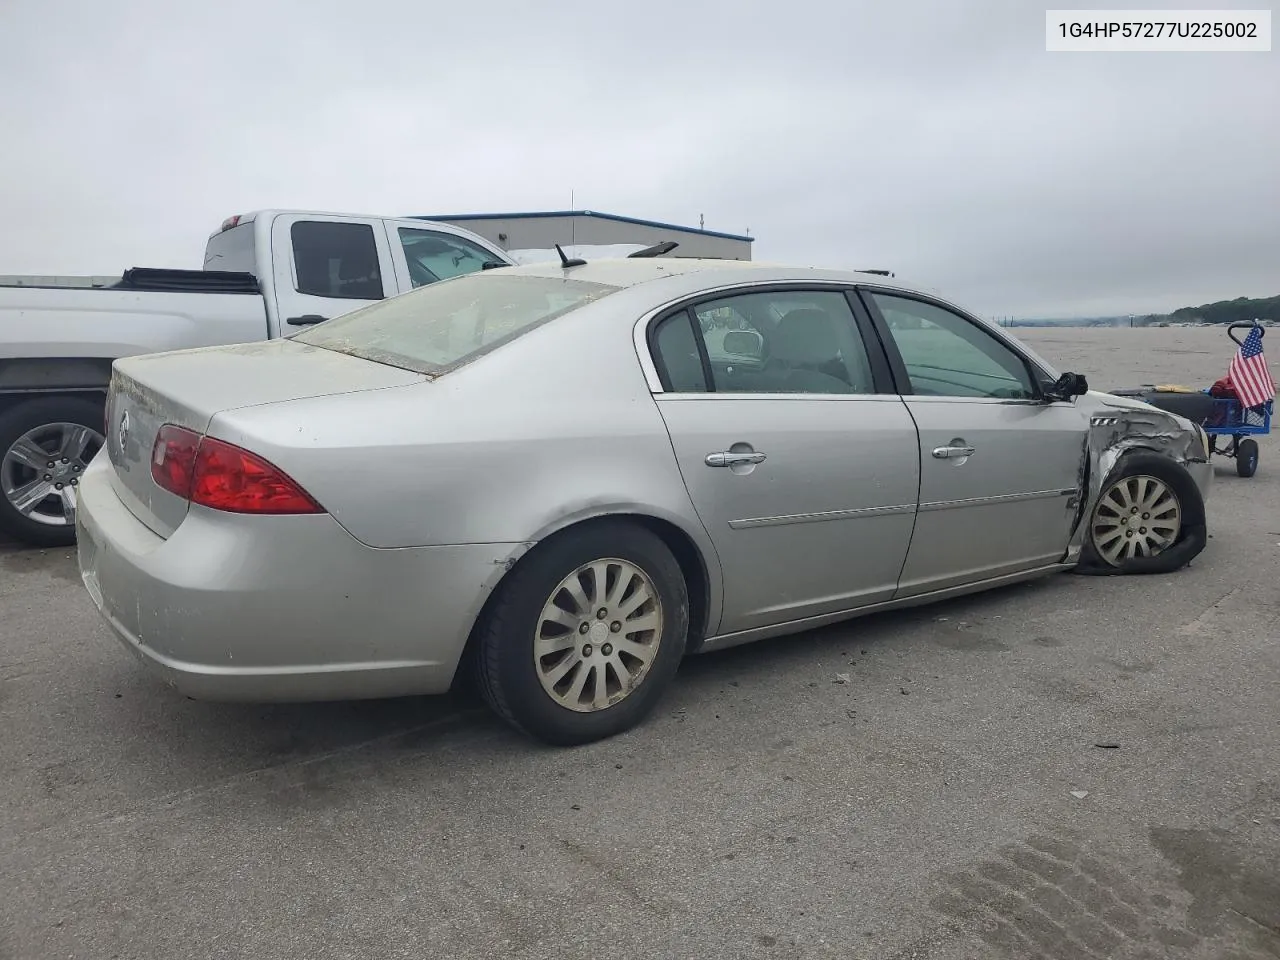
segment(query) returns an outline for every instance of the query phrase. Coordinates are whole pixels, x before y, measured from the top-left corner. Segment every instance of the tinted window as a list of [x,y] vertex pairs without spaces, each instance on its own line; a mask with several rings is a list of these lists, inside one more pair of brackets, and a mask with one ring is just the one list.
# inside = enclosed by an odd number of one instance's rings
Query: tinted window
[[913,394],[1012,399],[1032,399],[1036,394],[1026,363],[1006,345],[976,324],[946,309],[911,299],[873,293],[871,297],[879,308],[906,365]]
[[610,294],[618,288],[606,285],[551,277],[516,276],[493,270],[428,285],[332,319],[292,338],[297,341],[428,374],[439,373],[498,348],[539,325]]
[[406,260],[412,286],[416,288],[427,284],[480,270],[485,262],[496,259],[493,254],[476,244],[459,237],[433,231],[401,227],[398,232]]
[[256,273],[254,223],[250,221],[221,232],[211,237],[207,242],[204,264],[204,270]]
[[291,226],[291,238],[297,274],[297,290],[301,293],[341,299],[383,299],[384,293],[373,229],[370,224],[312,221],[299,221]]
[[843,293],[834,291],[780,291],[753,293],[700,304],[694,309],[710,362],[716,392],[767,393],[869,394],[875,392],[869,360],[852,312]]
[[683,311],[663,320],[658,327],[655,336],[655,358],[665,389],[671,392],[705,392],[707,388],[696,339],[689,314]]

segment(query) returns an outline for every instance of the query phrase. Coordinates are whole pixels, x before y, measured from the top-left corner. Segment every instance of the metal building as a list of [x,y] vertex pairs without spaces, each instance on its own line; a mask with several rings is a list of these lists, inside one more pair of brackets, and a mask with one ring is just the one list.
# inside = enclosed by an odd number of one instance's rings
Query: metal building
[[477,233],[506,250],[550,249],[554,246],[636,244],[647,246],[666,241],[676,241],[680,246],[669,255],[679,257],[700,257],[740,260],[751,260],[752,237],[586,210],[566,211],[422,216],[418,218],[454,224]]

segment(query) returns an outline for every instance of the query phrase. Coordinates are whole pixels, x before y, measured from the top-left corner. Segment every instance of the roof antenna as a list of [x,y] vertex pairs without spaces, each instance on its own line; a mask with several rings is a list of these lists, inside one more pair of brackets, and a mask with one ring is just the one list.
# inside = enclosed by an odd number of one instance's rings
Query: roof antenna
[[586,260],[579,258],[568,258],[558,243],[554,245],[560,258],[563,270],[573,267],[586,265]]

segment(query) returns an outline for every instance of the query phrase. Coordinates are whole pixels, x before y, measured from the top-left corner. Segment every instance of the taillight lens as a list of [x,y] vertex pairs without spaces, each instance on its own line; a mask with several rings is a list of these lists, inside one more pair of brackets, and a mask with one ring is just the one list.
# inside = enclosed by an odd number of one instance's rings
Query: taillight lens
[[151,458],[151,475],[156,484],[165,490],[187,500],[191,497],[192,483],[197,450],[200,444],[200,434],[166,423],[158,433]]
[[152,459],[152,477],[160,487],[193,503],[225,512],[263,514],[316,514],[325,512],[298,484],[269,462],[237,446],[172,425],[166,425],[159,431]]
[[290,478],[267,461],[243,449],[216,439],[204,437],[197,450],[191,498],[192,502],[218,510],[245,513],[294,514],[324,513],[323,509]]

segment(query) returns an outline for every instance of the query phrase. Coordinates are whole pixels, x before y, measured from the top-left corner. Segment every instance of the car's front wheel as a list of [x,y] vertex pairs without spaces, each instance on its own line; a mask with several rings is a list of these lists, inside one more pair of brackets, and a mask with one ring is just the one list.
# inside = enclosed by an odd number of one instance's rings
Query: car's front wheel
[[574,745],[608,737],[635,726],[649,714],[672,681],[685,650],[689,617],[688,589],[677,560],[659,537],[637,524],[609,520],[573,528],[538,546],[509,574],[477,628],[476,664],[481,690],[492,708],[509,723],[535,738],[557,745]]
[[1191,475],[1168,457],[1151,453],[1134,453],[1123,458],[1106,481],[1089,520],[1085,550],[1081,562],[1082,572],[1125,574],[1167,573],[1182,568],[1203,550],[1207,539],[1203,501]]

